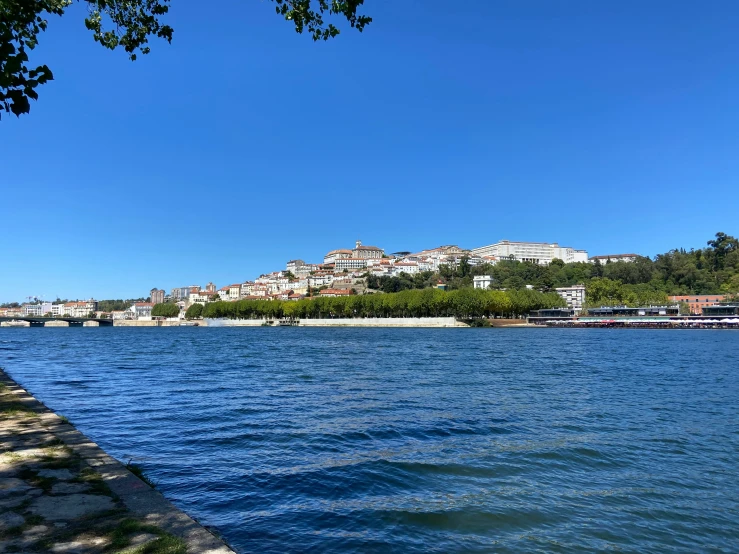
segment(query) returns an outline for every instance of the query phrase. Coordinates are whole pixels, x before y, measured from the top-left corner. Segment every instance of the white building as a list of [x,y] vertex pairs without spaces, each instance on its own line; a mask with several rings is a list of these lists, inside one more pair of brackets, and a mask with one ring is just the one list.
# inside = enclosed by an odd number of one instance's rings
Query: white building
[[334,278],[333,274],[324,274],[322,275],[316,275],[308,277],[307,281],[310,287],[314,288],[324,286],[329,286],[333,283]]
[[475,289],[489,289],[492,284],[493,284],[494,280],[491,275],[483,275],[479,276],[473,276],[473,285]]
[[51,306],[51,313],[53,316],[66,317],[86,318],[92,312],[98,312],[98,302],[92,299],[87,301],[68,302],[63,304],[56,304]]
[[583,250],[577,250],[570,247],[561,247],[556,243],[545,243],[517,242],[504,240],[494,244],[473,249],[472,254],[483,257],[488,256],[493,256],[498,259],[510,259],[542,265],[549,265],[553,259],[560,259],[566,263],[581,262],[588,262],[588,253]]
[[392,269],[392,275],[397,276],[403,273],[410,275],[416,274],[420,272],[419,264],[415,262],[410,262],[405,261],[401,262],[396,262]]
[[286,271],[296,274],[300,269],[306,265],[303,260],[298,259],[296,260],[292,260],[287,262],[286,267]]
[[22,312],[24,316],[40,316],[48,313],[52,311],[52,303],[48,302],[36,304],[24,304],[22,307]]
[[152,311],[154,304],[150,302],[136,302],[125,311],[125,319],[132,319],[136,320],[141,319],[150,319]]
[[335,260],[335,271],[339,272],[344,270],[348,270],[361,269],[367,267],[367,258],[353,258],[341,258]]
[[615,262],[634,262],[639,256],[636,254],[617,254],[613,255],[606,255],[594,256],[589,259],[589,263],[595,263],[597,259],[600,263]]
[[195,304],[200,304],[205,305],[205,303],[209,302],[217,298],[218,295],[214,292],[206,291],[191,292],[189,296],[189,301],[190,305]]
[[569,287],[564,287],[556,288],[557,294],[564,299],[568,307],[575,310],[577,312],[581,311],[584,303],[586,294],[584,285],[576,285]]

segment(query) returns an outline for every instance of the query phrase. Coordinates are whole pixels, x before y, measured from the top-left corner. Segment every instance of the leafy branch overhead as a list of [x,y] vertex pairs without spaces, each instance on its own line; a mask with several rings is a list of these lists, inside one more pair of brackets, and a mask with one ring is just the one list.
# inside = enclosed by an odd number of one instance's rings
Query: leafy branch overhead
[[[72,4],[73,0],[0,0],[0,118],[3,111],[19,116],[30,111],[30,99],[38,100],[37,87],[53,79],[52,71],[47,65],[29,66],[29,52],[37,46],[40,33],[46,30],[50,15],[62,16]],[[159,38],[171,43],[174,29],[159,20],[169,12],[170,0],[77,0],[86,5],[88,14],[84,21],[95,41],[112,50],[121,47],[133,61],[139,55],[150,53],[149,38]],[[372,21],[370,17],[357,13],[365,0],[270,0],[274,2],[277,13],[293,23],[297,33],[309,32],[314,41],[327,40],[338,35],[340,31],[333,23],[327,22],[330,17],[338,17],[360,32]]]

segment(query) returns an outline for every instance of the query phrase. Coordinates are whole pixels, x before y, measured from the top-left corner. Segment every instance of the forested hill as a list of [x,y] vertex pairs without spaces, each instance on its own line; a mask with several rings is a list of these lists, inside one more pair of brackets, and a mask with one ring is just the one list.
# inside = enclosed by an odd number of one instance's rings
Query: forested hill
[[566,263],[556,259],[548,266],[541,266],[533,263],[502,260],[495,265],[470,266],[464,259],[457,267],[443,266],[438,273],[426,272],[411,276],[387,277],[368,277],[369,288],[389,292],[434,286],[441,280],[452,290],[471,287],[475,275],[491,275],[494,280],[493,288],[511,290],[520,289],[530,285],[539,290],[548,291],[558,287],[585,283],[590,303],[607,303],[646,304],[666,301],[667,295],[695,294],[739,294],[739,240],[723,233],[717,233],[714,239],[708,241],[705,248],[688,251],[682,248],[671,250],[654,258],[640,257],[634,262],[580,263]]

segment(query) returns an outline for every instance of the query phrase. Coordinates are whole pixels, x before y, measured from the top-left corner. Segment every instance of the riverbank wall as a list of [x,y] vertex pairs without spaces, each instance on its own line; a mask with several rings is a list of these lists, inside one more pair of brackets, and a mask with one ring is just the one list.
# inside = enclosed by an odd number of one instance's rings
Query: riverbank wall
[[[466,323],[461,322],[452,317],[422,317],[420,318],[346,318],[324,319],[300,319],[295,326],[304,327],[397,327],[420,328],[438,328],[469,327]],[[241,320],[231,319],[205,319],[209,327],[253,327],[278,325],[278,320],[248,319]]]
[[0,368],[0,471],[2,475],[0,513],[0,552],[103,552],[133,549],[149,552],[179,551],[207,554],[233,554],[233,550],[198,523],[175,506],[75,428],[64,418],[59,417],[20,386]]
[[[177,327],[186,322],[183,320],[113,320],[113,327]],[[198,326],[208,326],[207,320],[199,320],[196,322]]]

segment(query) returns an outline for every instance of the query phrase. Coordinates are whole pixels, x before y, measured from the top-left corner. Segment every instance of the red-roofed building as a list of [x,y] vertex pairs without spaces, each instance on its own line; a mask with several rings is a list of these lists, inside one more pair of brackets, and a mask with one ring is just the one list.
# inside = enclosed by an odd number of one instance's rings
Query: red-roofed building
[[319,290],[319,295],[323,297],[332,297],[347,296],[352,295],[352,291],[343,289],[325,289],[320,291]]

